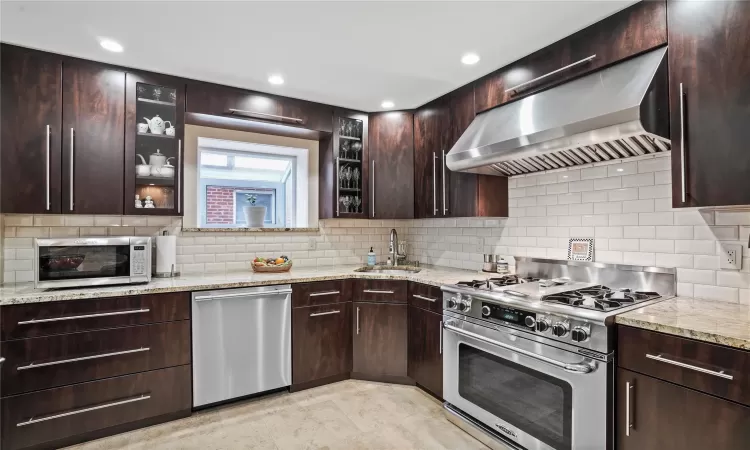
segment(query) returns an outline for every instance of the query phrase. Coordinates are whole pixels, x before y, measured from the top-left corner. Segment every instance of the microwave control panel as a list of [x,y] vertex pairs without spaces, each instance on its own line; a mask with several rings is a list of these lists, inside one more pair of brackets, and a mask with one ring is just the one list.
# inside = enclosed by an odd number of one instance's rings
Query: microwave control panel
[[132,248],[132,275],[142,275],[146,274],[147,269],[149,265],[147,263],[147,253],[145,245],[133,245]]

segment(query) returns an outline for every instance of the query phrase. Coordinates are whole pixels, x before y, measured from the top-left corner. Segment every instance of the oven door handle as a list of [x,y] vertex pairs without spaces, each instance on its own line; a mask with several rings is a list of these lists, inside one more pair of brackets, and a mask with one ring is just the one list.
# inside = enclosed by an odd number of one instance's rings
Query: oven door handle
[[503,348],[562,369],[568,372],[583,374],[590,373],[596,368],[595,363],[580,363],[578,364],[566,363],[550,358],[541,355],[490,339],[480,335],[454,326],[449,323],[444,323],[443,328],[460,335],[474,339]]

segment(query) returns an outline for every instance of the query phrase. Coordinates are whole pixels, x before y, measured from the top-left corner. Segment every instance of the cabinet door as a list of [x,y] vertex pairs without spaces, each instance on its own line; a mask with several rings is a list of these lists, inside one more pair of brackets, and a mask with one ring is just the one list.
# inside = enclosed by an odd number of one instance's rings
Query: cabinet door
[[750,408],[670,383],[623,369],[618,369],[616,387],[617,409],[615,429],[618,450],[745,450],[750,440]]
[[750,204],[750,126],[750,109],[747,104],[750,96],[750,2],[736,0],[713,2],[670,1],[668,5],[669,35],[669,73],[670,79],[673,207],[696,207]]
[[2,149],[0,156],[1,204],[3,213],[60,213],[61,202],[60,187],[62,96],[62,61],[53,55],[2,44],[1,59],[2,72],[0,86],[2,116],[0,145]]
[[442,399],[443,378],[442,355],[442,315],[421,309],[410,305],[408,311],[408,376],[418,384]]
[[84,214],[123,214],[125,82],[125,73],[96,63],[66,60],[63,66],[63,125],[62,212]]
[[390,379],[407,377],[407,304],[363,303],[355,302],[353,318],[354,325],[353,352],[353,375],[386,381]]
[[442,216],[442,184],[441,179],[442,167],[443,136],[450,123],[449,106],[445,96],[427,104],[415,111],[414,116],[414,213],[416,218],[430,218]]
[[292,374],[293,384],[297,385],[348,373],[352,366],[352,338],[351,323],[352,304],[348,302],[327,305],[297,308],[293,309],[292,318],[292,346],[293,350],[292,367]]
[[394,111],[371,114],[369,120],[370,168],[369,177],[372,201],[370,205],[371,217],[377,219],[406,219],[414,217],[414,166],[413,113],[404,111]]
[[[124,207],[126,214],[151,215],[181,215],[183,211],[182,198],[184,180],[183,173],[184,112],[185,106],[185,82],[173,77],[144,73],[129,72],[126,76],[125,165]],[[146,207],[147,197],[151,197],[153,208]],[[161,166],[150,164],[154,154],[158,155],[153,159]],[[168,165],[158,157],[159,153],[164,156]]]

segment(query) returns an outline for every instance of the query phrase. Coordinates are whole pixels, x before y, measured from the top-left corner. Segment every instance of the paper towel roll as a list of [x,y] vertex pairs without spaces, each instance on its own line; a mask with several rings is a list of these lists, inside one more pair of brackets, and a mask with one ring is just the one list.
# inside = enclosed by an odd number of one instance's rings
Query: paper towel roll
[[163,276],[170,274],[174,271],[176,271],[176,236],[156,236],[156,275]]

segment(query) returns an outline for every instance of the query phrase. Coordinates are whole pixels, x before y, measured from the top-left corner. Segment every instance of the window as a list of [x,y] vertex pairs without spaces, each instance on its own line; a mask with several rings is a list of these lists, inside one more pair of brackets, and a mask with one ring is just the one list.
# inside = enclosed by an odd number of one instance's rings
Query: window
[[[299,205],[297,198],[300,185],[307,187],[307,150],[239,142],[205,139],[205,144],[199,140],[198,157],[198,223],[201,228],[229,228],[250,226],[247,220],[250,216],[249,207],[254,206],[266,208],[262,227],[284,227],[307,226],[307,204]],[[256,198],[253,206],[249,200],[251,195]],[[256,222],[251,226],[261,226]]]

